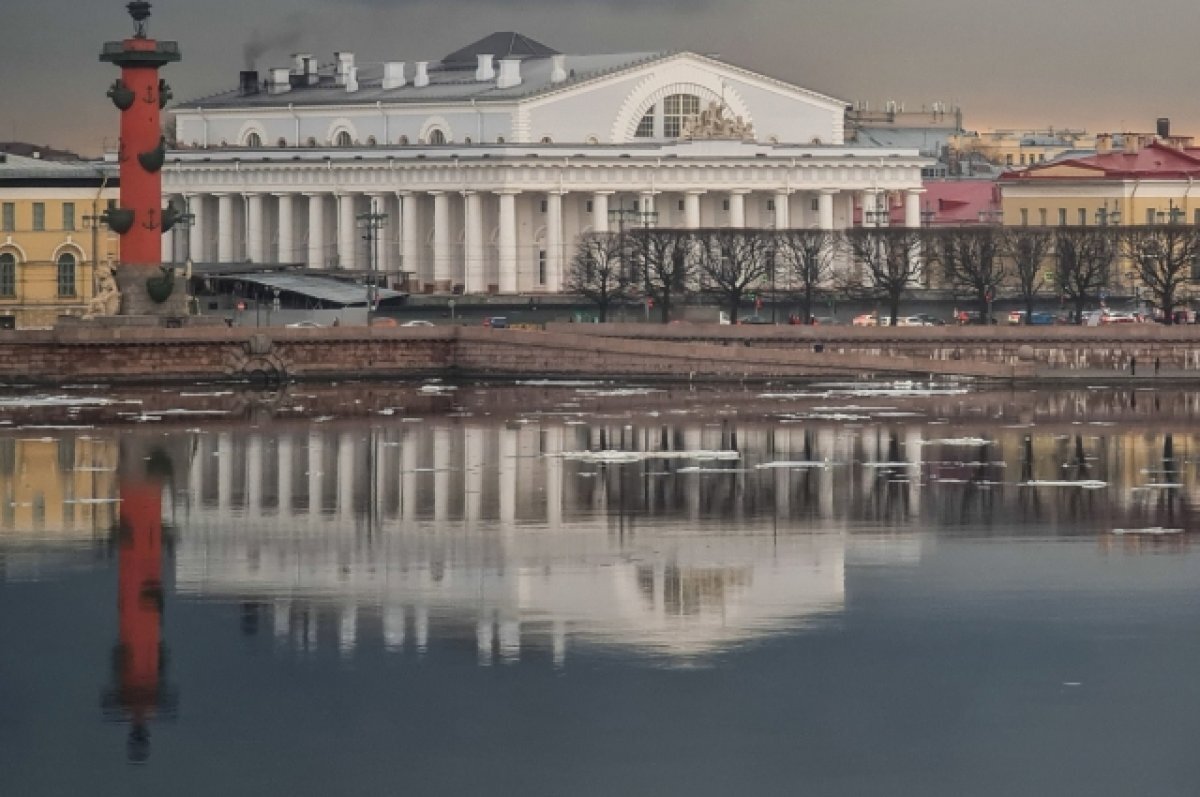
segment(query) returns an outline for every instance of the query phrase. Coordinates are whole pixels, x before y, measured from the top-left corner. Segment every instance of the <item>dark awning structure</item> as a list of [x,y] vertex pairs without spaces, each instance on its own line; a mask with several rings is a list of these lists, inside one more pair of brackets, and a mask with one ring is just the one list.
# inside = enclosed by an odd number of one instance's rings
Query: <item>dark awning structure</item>
[[[323,276],[290,272],[205,274],[203,278],[212,283],[214,293],[227,293],[256,298],[272,298],[277,296],[288,306],[303,306],[315,309],[324,308],[367,307],[372,287],[361,283]],[[408,294],[385,288],[374,288],[379,306],[402,304]]]

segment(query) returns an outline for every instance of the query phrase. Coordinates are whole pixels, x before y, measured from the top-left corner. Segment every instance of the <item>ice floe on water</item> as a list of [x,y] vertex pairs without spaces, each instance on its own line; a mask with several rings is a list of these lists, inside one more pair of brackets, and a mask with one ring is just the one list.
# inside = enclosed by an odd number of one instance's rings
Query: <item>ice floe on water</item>
[[1029,487],[1076,487],[1086,489],[1101,489],[1108,486],[1108,482],[1099,480],[1088,480],[1032,480],[1018,483],[1018,486]]
[[593,389],[579,389],[575,392],[585,396],[596,397],[624,397],[650,395],[656,393],[661,393],[666,391],[658,388],[636,387],[625,387],[623,388]]
[[[0,408],[25,408],[39,406],[106,406],[118,403],[117,400],[103,397],[75,396],[58,394],[56,395],[0,396]],[[138,400],[121,402],[124,403],[142,403]]]
[[824,469],[829,467],[831,463],[826,460],[794,460],[790,461],[776,461],[756,464],[755,469]]
[[606,384],[605,382],[597,380],[565,380],[543,379],[534,379],[532,380],[518,380],[514,383],[518,385],[541,387],[586,387]]
[[966,446],[979,446],[991,444],[993,441],[987,439],[976,437],[960,437],[956,438],[939,438],[916,441],[919,445]]
[[1115,535],[1173,535],[1182,533],[1184,529],[1178,528],[1168,528],[1156,526],[1136,529],[1113,528],[1110,532]]
[[738,451],[722,450],[668,451],[638,451],[602,450],[600,451],[567,451],[546,454],[549,456],[556,456],[566,459],[584,462],[615,463],[637,462],[642,461],[676,459],[702,461],[737,460],[741,457]]

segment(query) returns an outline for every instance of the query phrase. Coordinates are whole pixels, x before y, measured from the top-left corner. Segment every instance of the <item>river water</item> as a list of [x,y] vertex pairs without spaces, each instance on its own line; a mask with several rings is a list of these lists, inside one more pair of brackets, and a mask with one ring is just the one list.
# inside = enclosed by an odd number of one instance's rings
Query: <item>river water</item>
[[430,385],[301,387],[267,394],[211,389],[114,394],[97,388],[0,398],[0,793],[7,795],[410,794],[635,795],[1194,795],[1200,778],[1192,742],[1200,733],[1200,558],[1194,542],[1199,531],[1200,404],[1185,390],[990,391],[957,384],[841,384],[709,390],[580,383],[501,387]]

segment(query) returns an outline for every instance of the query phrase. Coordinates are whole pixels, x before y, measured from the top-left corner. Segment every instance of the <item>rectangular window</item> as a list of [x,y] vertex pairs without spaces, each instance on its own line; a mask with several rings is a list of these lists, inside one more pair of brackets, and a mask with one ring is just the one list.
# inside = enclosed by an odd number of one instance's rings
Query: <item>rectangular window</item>
[[1020,208],[1020,222],[1022,226],[1028,226],[1028,209],[1024,208]]
[[58,297],[74,297],[76,294],[76,268],[74,258],[69,256],[60,259],[57,265],[57,275]]
[[815,212],[819,211],[819,199],[814,197],[811,201],[811,211]]
[[11,202],[5,202],[2,206],[2,211],[0,211],[0,230],[7,232],[11,232],[15,231],[15,204]]
[[768,212],[773,212],[775,209],[775,204],[774,200],[769,199],[767,202],[766,208]]
[[1039,212],[1039,224],[1042,226],[1047,226],[1048,222],[1048,213],[1046,208],[1040,208],[1038,212]]
[[585,206],[585,212],[589,213],[593,213],[593,200],[587,200]]
[[76,230],[76,223],[75,204],[72,202],[64,202],[62,208],[62,229],[68,231],[72,231]]
[[679,200],[678,203],[678,210],[680,211],[684,211],[685,209],[685,201],[683,200]]
[[1078,208],[1078,224],[1081,226],[1086,226],[1087,222],[1087,210],[1084,208]]
[[546,283],[546,273],[547,265],[546,252],[544,249],[538,251],[538,284],[543,285]]
[[540,205],[540,212],[546,213],[548,209],[548,200],[541,200]]
[[1200,225],[1200,209],[1194,210],[1194,219],[1193,223],[1196,225]]
[[724,211],[729,211],[730,207],[729,201],[730,200],[726,199],[722,201],[722,207]]
[[32,206],[33,216],[32,229],[35,231],[45,231],[45,203],[41,202],[35,202]]
[[1067,222],[1067,210],[1064,208],[1058,208],[1058,226],[1066,226]]
[[1006,166],[1013,166],[1013,155],[1009,152],[1006,156]]
[[15,259],[11,254],[5,253],[0,256],[0,297],[15,297],[16,268]]
[[1152,225],[1157,223],[1157,214],[1155,208],[1148,208],[1146,214],[1146,224]]

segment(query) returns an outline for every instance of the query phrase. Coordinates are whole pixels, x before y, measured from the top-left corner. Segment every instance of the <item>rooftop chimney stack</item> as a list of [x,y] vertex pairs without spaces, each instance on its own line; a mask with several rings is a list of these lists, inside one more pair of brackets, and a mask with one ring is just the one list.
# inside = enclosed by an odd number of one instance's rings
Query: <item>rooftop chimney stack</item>
[[269,73],[270,77],[269,82],[269,93],[276,94],[287,92],[291,90],[291,78],[288,68],[272,68]]
[[1123,153],[1131,155],[1137,154],[1140,150],[1140,138],[1136,133],[1127,132],[1123,134]]
[[1105,154],[1112,151],[1112,136],[1108,133],[1103,133],[1099,134],[1097,133],[1095,147],[1097,154]]
[[405,69],[406,65],[405,62],[385,62],[382,89],[389,90],[404,87],[406,84]]
[[359,88],[357,76],[358,70],[357,66],[350,66],[345,79],[345,90],[349,93],[357,92]]
[[495,67],[493,62],[494,54],[477,54],[477,69],[475,75],[476,81],[489,81],[495,79]]
[[565,68],[566,56],[561,54],[551,56],[552,69],[551,74],[551,83],[554,84],[565,82],[568,76]]
[[242,70],[239,74],[239,96],[249,96],[259,93],[258,78],[258,72],[255,70]]
[[497,88],[503,89],[518,86],[522,83],[520,71],[520,59],[502,59],[499,63],[500,67],[499,74],[497,81]]
[[355,64],[355,57],[354,53],[348,52],[338,52],[334,54],[337,62],[336,67],[336,81],[338,85],[346,85],[348,77]]
[[417,61],[415,64],[416,71],[413,82],[414,87],[424,87],[429,85],[429,77],[427,71],[428,61]]
[[1157,121],[1156,129],[1158,138],[1163,139],[1168,139],[1170,136],[1170,119],[1166,117],[1159,117]]

